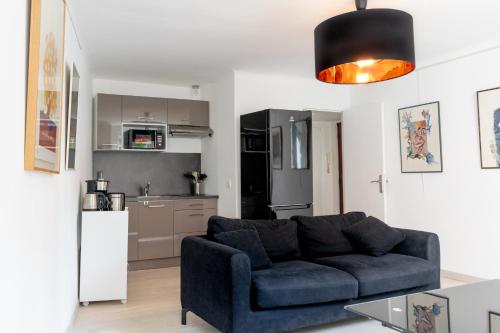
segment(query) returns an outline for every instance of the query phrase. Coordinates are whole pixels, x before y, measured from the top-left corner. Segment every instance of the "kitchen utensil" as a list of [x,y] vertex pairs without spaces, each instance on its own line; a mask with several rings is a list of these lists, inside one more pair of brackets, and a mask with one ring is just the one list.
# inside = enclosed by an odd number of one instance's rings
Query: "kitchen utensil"
[[109,206],[109,199],[103,193],[99,192],[94,192],[96,193],[86,193],[83,198],[82,210],[85,211],[101,211],[108,210]]
[[87,193],[101,192],[106,193],[108,189],[110,181],[104,179],[103,176],[103,172],[98,170],[97,175],[97,179],[95,180],[88,180],[86,181],[87,185]]
[[108,199],[110,204],[109,206],[109,210],[114,211],[121,211],[125,210],[125,193],[108,193],[107,196]]

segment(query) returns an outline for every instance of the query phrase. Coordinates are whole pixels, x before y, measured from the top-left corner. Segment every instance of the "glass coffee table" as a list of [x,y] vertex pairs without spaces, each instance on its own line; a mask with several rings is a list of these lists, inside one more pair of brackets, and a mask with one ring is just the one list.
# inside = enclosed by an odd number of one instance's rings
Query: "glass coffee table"
[[445,289],[436,290],[364,303],[346,306],[346,310],[380,322],[385,326],[399,332],[412,333],[500,333],[500,280],[493,280]]

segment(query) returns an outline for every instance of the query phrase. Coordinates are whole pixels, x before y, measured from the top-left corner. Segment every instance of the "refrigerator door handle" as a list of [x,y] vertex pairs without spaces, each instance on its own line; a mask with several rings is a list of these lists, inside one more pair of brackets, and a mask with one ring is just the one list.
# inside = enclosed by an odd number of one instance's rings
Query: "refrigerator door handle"
[[281,210],[292,209],[305,208],[309,208],[314,204],[312,203],[307,203],[305,204],[299,204],[281,205],[268,205],[268,208],[270,208],[273,210]]

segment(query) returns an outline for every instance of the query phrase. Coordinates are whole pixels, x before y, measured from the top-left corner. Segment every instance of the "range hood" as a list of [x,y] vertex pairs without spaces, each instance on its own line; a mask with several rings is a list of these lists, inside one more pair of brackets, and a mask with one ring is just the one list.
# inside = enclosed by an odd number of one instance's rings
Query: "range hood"
[[206,126],[199,126],[179,125],[169,125],[168,130],[169,135],[175,137],[208,137],[206,136],[212,137],[213,131],[210,127]]

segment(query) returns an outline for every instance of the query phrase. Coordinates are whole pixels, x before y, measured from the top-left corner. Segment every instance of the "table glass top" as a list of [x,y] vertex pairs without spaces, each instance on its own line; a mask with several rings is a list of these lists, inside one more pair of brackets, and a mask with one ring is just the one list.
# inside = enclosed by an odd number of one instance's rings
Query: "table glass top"
[[346,306],[347,310],[378,321],[398,331],[414,333],[500,333],[500,280],[491,280],[457,287],[420,293]]

